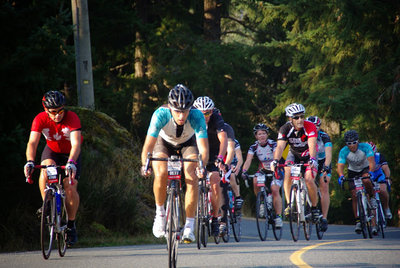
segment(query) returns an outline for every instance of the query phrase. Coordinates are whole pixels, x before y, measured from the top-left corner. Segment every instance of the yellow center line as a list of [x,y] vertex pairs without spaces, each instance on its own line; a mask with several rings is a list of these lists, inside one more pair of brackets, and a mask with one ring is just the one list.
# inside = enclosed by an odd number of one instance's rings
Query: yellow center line
[[313,245],[305,247],[293,253],[290,257],[290,261],[295,265],[302,268],[310,268],[313,267],[309,265],[301,259],[302,254],[312,249],[316,248],[320,246],[337,243],[350,242],[359,240],[361,239],[355,239],[353,240],[343,240],[330,242],[326,242]]

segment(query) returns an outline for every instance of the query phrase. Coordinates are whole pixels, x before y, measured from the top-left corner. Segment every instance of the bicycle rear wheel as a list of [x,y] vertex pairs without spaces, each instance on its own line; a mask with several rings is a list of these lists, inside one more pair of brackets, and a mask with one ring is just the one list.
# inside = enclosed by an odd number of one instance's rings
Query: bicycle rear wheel
[[171,192],[168,197],[167,220],[167,239],[168,257],[168,261],[169,267],[176,267],[177,263],[177,257],[178,245],[177,232],[179,221],[177,214],[177,203],[176,201],[177,197],[177,193],[171,188]]
[[[324,233],[321,229],[321,222],[322,218],[321,218],[315,223],[317,236],[320,241],[323,237]],[[319,201],[318,204],[318,208],[321,208],[321,202],[320,204],[321,196],[319,189],[318,191],[318,197]],[[322,209],[319,210],[322,211]]]
[[47,190],[45,196],[42,207],[41,224],[41,248],[44,259],[48,259],[51,253],[53,242],[54,237],[55,217],[55,199],[51,191]]
[[273,233],[276,240],[278,241],[280,240],[282,236],[282,232],[283,226],[279,228],[275,226],[275,222],[276,214],[274,210],[269,210],[268,215],[270,224],[272,227]]
[[358,214],[360,221],[362,234],[364,239],[368,238],[367,237],[367,229],[366,214],[364,209],[363,198],[362,193],[357,193],[357,204]]
[[265,241],[267,237],[268,229],[268,220],[266,202],[266,197],[265,193],[260,191],[257,195],[256,204],[256,220],[258,233],[261,240],[261,241]]
[[298,205],[297,195],[298,191],[298,186],[296,185],[292,185],[291,187],[290,198],[289,209],[290,207],[289,214],[289,218],[290,228],[292,236],[292,238],[294,242],[298,241],[300,229],[300,209],[301,209]]
[[[233,206],[230,213],[230,217],[231,221],[230,221],[232,226],[232,230],[234,237],[235,241],[238,242],[241,240],[241,212],[239,211],[235,211],[235,207]],[[235,204],[235,197],[233,197],[233,204]]]
[[65,203],[65,199],[63,198],[61,198],[61,205],[60,224],[60,232],[58,232],[56,237],[58,246],[58,250],[60,257],[63,257],[65,255],[67,248],[66,237],[66,233],[68,218],[68,216]]
[[226,213],[226,221],[225,225],[226,223],[225,233],[224,233],[221,235],[222,239],[225,243],[229,242],[230,236],[230,228],[231,230],[230,221],[230,213],[228,210],[224,213]]
[[305,238],[306,240],[310,240],[311,236],[312,228],[312,220],[313,220],[311,211],[311,207],[307,200],[306,195],[307,194],[303,188],[301,195],[302,201],[303,206],[304,204],[304,213],[305,217],[304,219],[303,226]]

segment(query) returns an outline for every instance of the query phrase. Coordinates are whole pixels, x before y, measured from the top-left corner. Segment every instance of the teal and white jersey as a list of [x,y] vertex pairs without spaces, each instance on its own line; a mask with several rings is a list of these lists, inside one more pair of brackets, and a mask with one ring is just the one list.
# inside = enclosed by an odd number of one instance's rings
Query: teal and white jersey
[[343,164],[348,163],[348,169],[356,172],[360,172],[361,171],[365,168],[369,166],[369,162],[367,158],[372,156],[373,157],[374,157],[374,153],[371,146],[367,143],[359,143],[358,145],[358,149],[354,153],[349,150],[348,146],[343,147],[340,152],[339,155],[338,163],[342,163]]
[[317,144],[317,152],[318,160],[322,160],[326,158],[325,151],[325,147],[332,147],[332,143],[328,134],[320,130],[318,133]]
[[160,135],[164,140],[173,145],[176,146],[183,143],[187,141],[195,134],[197,139],[202,138],[207,138],[207,129],[205,120],[204,116],[200,110],[194,109],[190,109],[188,117],[183,127],[183,129],[174,122],[170,109],[167,107],[159,107],[153,114],[151,120],[147,133],[147,134],[156,138]]

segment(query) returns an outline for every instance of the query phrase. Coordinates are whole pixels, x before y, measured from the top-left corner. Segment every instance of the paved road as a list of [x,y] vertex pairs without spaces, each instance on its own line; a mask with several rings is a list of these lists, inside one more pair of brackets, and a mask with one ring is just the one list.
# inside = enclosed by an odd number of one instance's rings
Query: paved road
[[[234,242],[233,238],[227,243],[214,244],[211,240],[206,248],[198,250],[195,244],[186,245],[182,243],[179,247],[178,267],[185,267],[400,267],[400,228],[388,227],[386,231],[386,238],[363,239],[353,231],[354,226],[330,225],[328,231],[322,240],[318,240],[314,231],[310,241],[305,241],[303,235],[297,243],[291,240],[289,226],[285,222],[283,236],[280,241],[275,241],[271,232],[267,240],[263,242],[259,240],[254,219],[244,219],[243,224],[243,235],[241,243]],[[40,251],[0,254],[0,267],[66,267],[70,268],[85,267],[167,267],[167,253],[165,245],[145,245],[141,246],[132,246],[97,248],[81,248],[68,250],[65,257],[59,258],[57,250],[53,251],[49,260],[43,260]]]

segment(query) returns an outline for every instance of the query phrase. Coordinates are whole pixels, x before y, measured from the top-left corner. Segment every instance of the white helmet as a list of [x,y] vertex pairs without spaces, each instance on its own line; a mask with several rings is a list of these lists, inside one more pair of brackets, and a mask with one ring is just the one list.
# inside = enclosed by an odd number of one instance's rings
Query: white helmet
[[286,116],[291,117],[293,117],[293,115],[303,113],[304,115],[305,111],[305,107],[302,104],[292,103],[285,108]]
[[204,97],[198,97],[194,102],[193,106],[199,110],[203,111],[208,110],[212,110],[214,108],[214,104],[212,100],[207,96],[202,96]]

